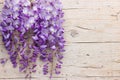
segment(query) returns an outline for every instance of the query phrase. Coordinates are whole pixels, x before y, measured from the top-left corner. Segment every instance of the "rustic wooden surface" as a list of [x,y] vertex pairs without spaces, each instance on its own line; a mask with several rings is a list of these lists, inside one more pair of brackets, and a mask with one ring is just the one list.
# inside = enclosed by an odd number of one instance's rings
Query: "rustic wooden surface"
[[[64,63],[62,70],[62,74],[58,76],[54,76],[53,80],[120,80],[120,0],[62,0],[63,6],[64,6],[65,18],[66,21],[64,25],[65,31],[65,38],[67,42],[66,45],[66,51],[64,54],[65,57],[63,61]],[[26,80],[28,79],[24,79],[24,74],[19,73],[17,69],[13,69],[11,64],[9,60],[5,66],[1,65],[0,66],[0,80]],[[32,80],[49,80],[47,76],[43,76],[40,70],[42,68],[38,67],[37,67],[39,71],[37,73],[33,74],[33,76]],[[7,53],[2,44],[1,37],[0,39],[0,57],[8,57]],[[3,0],[0,0],[0,11],[1,9],[3,4]]]

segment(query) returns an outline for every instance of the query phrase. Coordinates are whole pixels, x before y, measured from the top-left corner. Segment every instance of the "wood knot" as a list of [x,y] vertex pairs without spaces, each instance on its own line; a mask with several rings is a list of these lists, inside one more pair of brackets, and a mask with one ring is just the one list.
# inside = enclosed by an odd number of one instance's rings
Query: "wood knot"
[[72,37],[76,37],[78,34],[79,33],[75,30],[71,30],[71,35]]

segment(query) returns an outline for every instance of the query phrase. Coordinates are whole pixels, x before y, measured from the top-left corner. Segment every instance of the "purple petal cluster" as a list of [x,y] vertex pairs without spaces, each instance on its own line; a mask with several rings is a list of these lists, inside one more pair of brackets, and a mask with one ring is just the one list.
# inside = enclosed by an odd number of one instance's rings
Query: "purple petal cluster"
[[[1,32],[2,34],[3,40],[5,47],[7,50],[10,57],[10,59],[13,65],[13,67],[17,67],[18,63],[19,65],[19,70],[22,72],[30,73],[35,72],[36,62],[37,58],[39,58],[43,63],[44,61],[43,72],[45,74],[50,73],[52,77],[52,75],[53,73],[60,74],[60,70],[62,63],[63,54],[61,53],[65,51],[64,48],[65,41],[63,36],[64,30],[62,27],[63,21],[64,23],[63,17],[64,13],[63,15],[62,6],[60,0],[36,0],[32,1],[28,0],[5,0],[5,3],[2,12],[2,19],[0,25]],[[29,68],[29,72],[27,71]]]

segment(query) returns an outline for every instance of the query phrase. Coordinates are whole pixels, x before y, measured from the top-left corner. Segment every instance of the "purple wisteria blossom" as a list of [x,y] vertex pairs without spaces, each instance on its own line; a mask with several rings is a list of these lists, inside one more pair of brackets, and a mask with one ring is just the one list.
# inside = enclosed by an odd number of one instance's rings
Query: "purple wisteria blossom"
[[62,27],[63,21],[64,23],[63,17],[64,15],[62,9],[62,5],[60,1],[61,0],[36,0],[32,1],[28,0],[5,0],[4,6],[2,10],[0,26],[1,31],[5,47],[8,52],[10,59],[13,65],[13,67],[17,67],[18,64],[20,72],[23,72],[28,73],[27,76],[28,77],[31,75],[28,74],[34,72],[36,71],[35,68],[37,66],[36,61],[38,57],[42,62],[44,62],[43,68],[43,72],[45,76],[48,72],[52,76],[53,73],[60,74],[60,69],[62,64],[63,52],[65,51],[64,48],[65,41],[63,36],[64,32],[64,30]]

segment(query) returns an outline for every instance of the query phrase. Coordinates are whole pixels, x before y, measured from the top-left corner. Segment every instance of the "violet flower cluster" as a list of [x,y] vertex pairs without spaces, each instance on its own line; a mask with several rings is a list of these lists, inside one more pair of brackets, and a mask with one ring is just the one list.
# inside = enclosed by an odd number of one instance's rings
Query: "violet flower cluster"
[[50,73],[52,77],[52,75],[53,73],[60,74],[60,69],[62,64],[63,52],[65,51],[64,48],[65,41],[63,36],[64,30],[62,27],[63,21],[64,23],[63,16],[62,5],[60,1],[61,0],[36,0],[32,1],[28,0],[5,0],[4,6],[2,10],[2,19],[0,23],[0,27],[5,47],[7,50],[14,68],[18,66],[19,66],[19,68],[20,72],[24,72],[27,73],[27,76],[30,76],[29,73],[36,72],[36,71],[35,67],[37,66],[36,61],[38,57],[44,64],[43,67],[43,72],[45,76],[46,74]]

